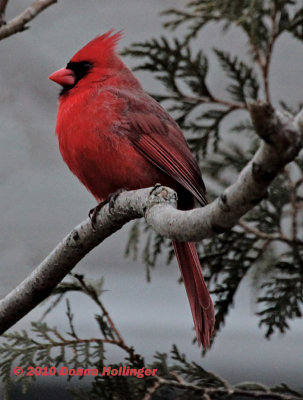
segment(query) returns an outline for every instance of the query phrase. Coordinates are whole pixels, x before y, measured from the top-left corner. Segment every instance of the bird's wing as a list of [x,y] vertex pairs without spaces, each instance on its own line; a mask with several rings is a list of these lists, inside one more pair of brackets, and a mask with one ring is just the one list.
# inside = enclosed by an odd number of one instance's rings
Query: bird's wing
[[174,179],[190,192],[197,200],[202,205],[207,204],[205,193],[205,186],[202,179],[200,170],[189,148],[181,130],[175,122],[163,108],[152,98],[145,94],[138,100],[128,98],[128,109],[125,113],[125,117],[128,128],[128,135],[130,140],[137,150],[147,158],[148,160]]

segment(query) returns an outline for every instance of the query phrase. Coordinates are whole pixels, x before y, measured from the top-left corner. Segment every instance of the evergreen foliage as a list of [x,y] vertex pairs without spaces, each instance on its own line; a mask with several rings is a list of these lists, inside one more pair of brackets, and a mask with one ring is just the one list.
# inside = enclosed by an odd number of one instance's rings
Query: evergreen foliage
[[[188,2],[184,10],[170,9],[162,13],[167,19],[164,26],[174,32],[183,24],[188,30],[183,40],[153,39],[132,45],[124,51],[125,55],[140,58],[136,70],[148,70],[165,85],[166,96],[151,94],[172,112],[177,114],[177,120],[188,137],[188,143],[200,163],[204,178],[213,184],[208,191],[209,199],[219,195],[224,187],[232,183],[234,177],[248,162],[258,146],[258,141],[249,118],[239,119],[247,109],[247,103],[252,99],[264,98],[271,103],[271,95],[269,89],[269,69],[275,44],[282,33],[286,33],[302,41],[303,9],[296,1],[249,1],[200,0]],[[285,332],[289,327],[289,321],[294,318],[301,317],[303,296],[302,242],[299,238],[302,227],[302,161],[298,159],[285,170],[283,175],[277,178],[269,190],[268,197],[243,218],[232,231],[203,242],[199,247],[201,261],[214,295],[216,312],[217,330],[222,326],[241,281],[251,271],[258,271],[257,288],[259,292],[257,314],[260,318],[260,326],[265,326],[267,338],[276,331]],[[238,29],[247,39],[250,63],[243,61],[241,56],[214,47],[213,51],[227,80],[226,93],[217,95],[208,83],[208,72],[211,67],[208,54],[199,51],[193,55],[192,44],[207,24],[219,22],[225,33],[229,28]],[[166,247],[172,255],[170,243],[158,237],[151,229],[142,227],[149,234],[143,252],[147,267],[154,266],[158,255]],[[222,123],[232,113],[233,125],[228,132],[223,132]],[[283,100],[275,99],[287,112],[296,113]],[[129,246],[137,246],[139,238],[130,233]],[[137,230],[142,223],[136,222]]]
[[[142,357],[136,353],[133,347],[127,345],[109,315],[101,300],[103,281],[93,283],[86,280],[82,275],[70,274],[70,282],[60,284],[52,296],[56,297],[55,302],[47,314],[54,311],[58,305],[68,293],[75,290],[89,297],[91,301],[98,305],[100,311],[95,317],[99,327],[100,335],[96,338],[84,338],[79,336],[74,321],[70,302],[66,299],[66,313],[69,326],[69,332],[63,333],[55,327],[50,327],[47,321],[33,322],[30,334],[25,331],[5,334],[5,340],[0,346],[0,375],[5,385],[4,400],[10,399],[10,392],[12,385],[18,383],[22,385],[22,392],[26,393],[31,382],[44,378],[53,372],[56,376],[60,375],[61,367],[65,368],[83,371],[87,368],[99,370],[97,375],[93,376],[89,387],[75,388],[68,384],[66,386],[76,400],[88,399],[93,400],[139,400],[146,399],[161,400],[174,399],[179,400],[204,398],[208,400],[250,398],[285,400],[298,400],[303,398],[300,393],[291,389],[285,384],[271,388],[253,382],[231,385],[223,379],[194,362],[189,362],[174,344],[169,354],[163,353],[156,353],[153,362],[147,365]],[[110,368],[117,369],[125,367],[157,369],[156,374],[152,376],[144,376],[140,378],[133,376],[114,376],[103,373],[103,367],[106,367],[106,346],[114,346],[119,347],[125,352],[124,363],[110,364]],[[12,370],[17,364],[25,372],[13,381],[11,377]],[[88,377],[83,374],[67,375],[66,380],[71,381]],[[31,365],[38,375],[27,376],[25,373]],[[45,371],[48,366],[52,368]]]

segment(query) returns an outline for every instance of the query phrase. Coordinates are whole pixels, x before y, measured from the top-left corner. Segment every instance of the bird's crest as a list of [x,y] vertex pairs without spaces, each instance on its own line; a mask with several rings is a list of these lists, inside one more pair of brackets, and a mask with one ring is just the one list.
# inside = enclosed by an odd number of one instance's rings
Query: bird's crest
[[75,62],[84,61],[96,61],[96,59],[106,65],[109,62],[111,62],[113,56],[114,56],[117,43],[121,38],[123,34],[122,31],[114,33],[114,30],[111,30],[106,33],[102,35],[97,36],[76,53],[72,58],[71,61]]

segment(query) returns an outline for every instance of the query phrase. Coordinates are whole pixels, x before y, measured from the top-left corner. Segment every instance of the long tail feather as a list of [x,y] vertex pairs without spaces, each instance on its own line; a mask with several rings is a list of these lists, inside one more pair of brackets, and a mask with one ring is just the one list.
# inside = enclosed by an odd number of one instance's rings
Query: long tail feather
[[195,244],[191,242],[177,242],[173,241],[174,248],[179,265],[186,290],[192,313],[195,327],[198,344],[203,346],[204,349],[210,347],[210,340],[214,332],[215,317],[213,304],[207,287],[204,280]]

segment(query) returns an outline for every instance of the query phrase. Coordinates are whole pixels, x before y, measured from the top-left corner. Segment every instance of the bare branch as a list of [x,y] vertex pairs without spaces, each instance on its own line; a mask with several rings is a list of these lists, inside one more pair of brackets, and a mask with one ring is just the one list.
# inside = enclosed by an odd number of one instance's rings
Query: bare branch
[[4,332],[24,316],[47,297],[57,285],[72,269],[80,260],[96,246],[112,234],[118,230],[126,223],[132,219],[140,217],[144,215],[143,207],[145,205],[150,189],[144,189],[139,191],[125,193],[117,199],[118,207],[113,215],[111,213],[107,204],[102,208],[97,219],[98,229],[94,230],[91,223],[90,219],[88,218],[70,232],[33,272],[17,287],[0,302],[0,333]]
[[94,289],[90,288],[86,283],[83,276],[75,274],[75,278],[79,281],[80,285],[84,288],[85,291],[90,297],[99,307],[102,311],[103,315],[107,319],[108,323],[112,330],[116,338],[112,340],[106,338],[101,340],[105,343],[110,343],[118,346],[127,352],[131,361],[136,361],[140,360],[140,355],[136,354],[133,347],[128,346],[117,328],[109,313],[102,302],[100,300],[97,294]]
[[36,16],[51,5],[57,3],[57,0],[36,0],[20,14],[8,22],[3,24],[1,24],[1,10],[3,19],[4,18],[4,14],[8,0],[2,0],[0,4],[0,40],[1,40],[14,34],[28,29],[27,23],[34,19]]
[[157,185],[153,188],[143,189],[122,193],[117,197],[113,210],[107,204],[103,207],[97,217],[95,231],[92,226],[89,218],[76,227],[26,279],[0,302],[0,333],[3,333],[47,297],[56,286],[75,265],[91,250],[129,221],[136,218],[145,217],[146,221],[161,235],[180,241],[196,241],[213,236],[233,227],[237,223],[239,218],[261,201],[266,194],[267,189],[272,181],[283,168],[297,156],[302,147],[303,127],[303,110],[295,119],[287,114],[278,114],[270,105],[261,102],[248,105],[252,120],[258,134],[263,140],[254,157],[242,171],[235,183],[225,190],[221,196],[205,207],[187,211],[176,210],[177,195],[170,189]]
[[270,18],[270,26],[271,24],[270,33],[270,37],[269,42],[265,51],[265,53],[262,58],[261,53],[257,45],[251,41],[250,37],[250,42],[256,61],[259,66],[261,70],[263,80],[265,96],[266,102],[271,103],[270,93],[269,86],[269,70],[273,52],[274,45],[279,36],[277,16],[278,12],[275,2],[273,2],[274,10],[273,14]]
[[[190,382],[188,382],[181,380],[166,379],[156,375],[156,381],[154,385],[150,390],[150,393],[154,393],[159,387],[163,386],[174,387],[185,390],[189,390],[192,392],[201,394],[203,399],[208,400],[222,398],[233,398],[233,396],[241,398],[246,398],[259,399],[257,398],[272,400],[299,400],[303,398],[294,395],[278,393],[272,390],[268,387],[254,382],[246,382],[234,386],[222,387],[207,387]],[[151,397],[146,395],[143,400],[147,399],[149,400]],[[222,378],[216,377],[221,381]]]
[[0,0],[0,27],[5,24],[6,24],[5,19],[5,14],[7,5],[9,0]]
[[172,96],[170,97],[171,99],[180,100],[180,98],[190,102],[205,104],[216,104],[223,105],[229,108],[230,112],[236,110],[243,110],[247,109],[247,107],[245,103],[238,102],[229,100],[224,100],[215,96],[211,95],[211,97],[203,96],[199,96],[187,95],[183,93],[179,91],[178,90],[179,96]]
[[267,241],[279,241],[284,242],[288,244],[292,244],[293,243],[292,239],[289,238],[282,234],[276,233],[266,233],[252,226],[248,225],[242,220],[241,219],[238,223],[238,224],[243,230],[254,235],[260,239]]

